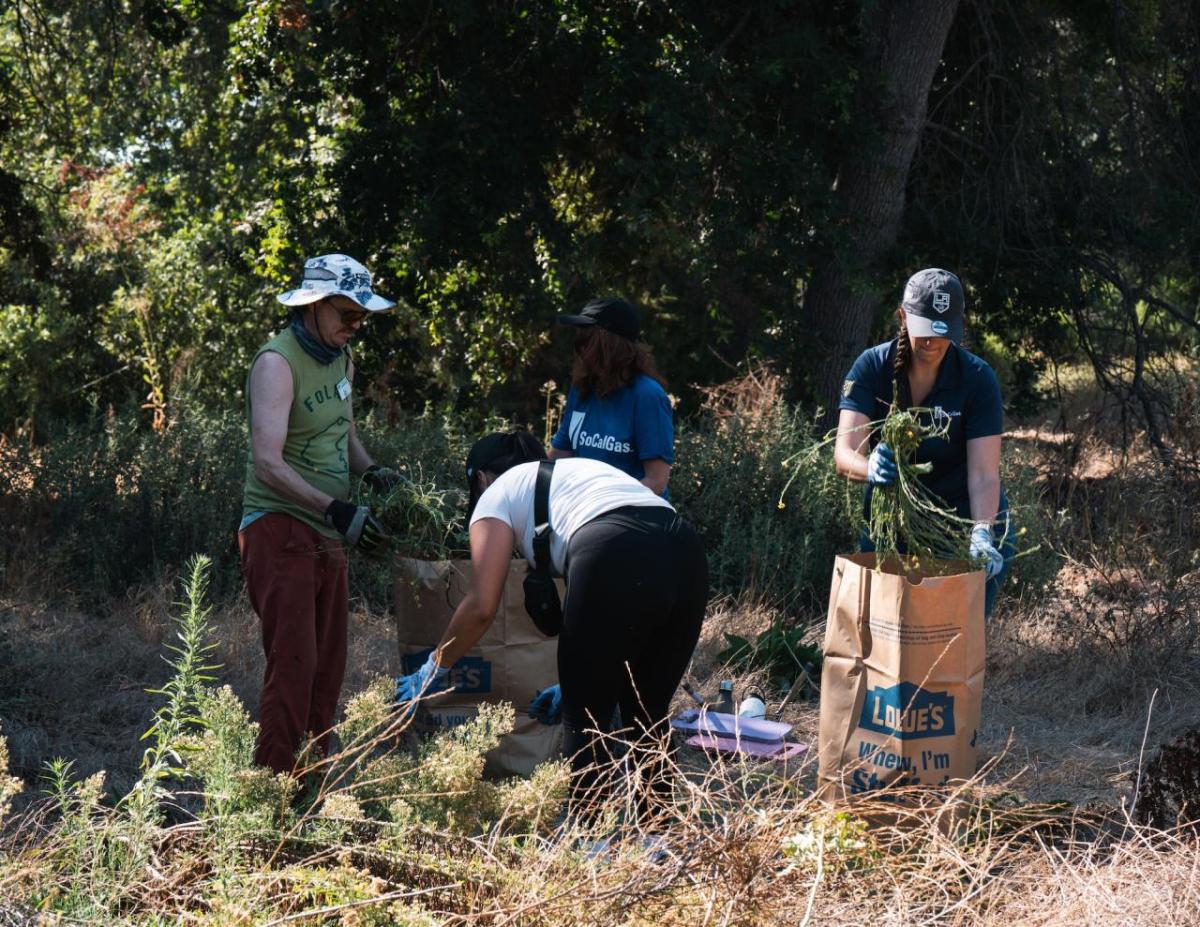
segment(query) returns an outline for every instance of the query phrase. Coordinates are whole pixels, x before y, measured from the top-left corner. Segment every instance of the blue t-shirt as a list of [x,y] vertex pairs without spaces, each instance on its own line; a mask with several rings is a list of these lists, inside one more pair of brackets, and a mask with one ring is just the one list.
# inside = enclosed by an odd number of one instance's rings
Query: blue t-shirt
[[582,400],[574,386],[569,392],[560,427],[550,442],[555,449],[573,451],[577,456],[603,461],[639,480],[645,476],[643,461],[657,459],[673,464],[673,422],[670,401],[662,387],[651,377],[640,373],[630,384],[603,398],[594,393]]
[[[1003,430],[1003,406],[997,376],[983,359],[952,344],[941,364],[932,390],[920,406],[940,411],[951,418],[948,438],[926,438],[916,450],[915,461],[932,463],[932,471],[921,478],[924,485],[965,518],[970,518],[966,441],[1001,434]],[[858,358],[844,380],[839,409],[861,412],[873,421],[885,418],[893,398],[895,340],[865,350]],[[871,435],[872,448],[879,440],[877,432]]]

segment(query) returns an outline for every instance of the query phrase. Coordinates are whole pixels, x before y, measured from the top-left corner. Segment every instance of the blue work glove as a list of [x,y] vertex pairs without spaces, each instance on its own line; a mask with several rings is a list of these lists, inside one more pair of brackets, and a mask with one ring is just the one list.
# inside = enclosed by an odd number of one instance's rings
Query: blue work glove
[[989,580],[1000,574],[1004,566],[1004,557],[995,545],[990,523],[980,522],[973,526],[970,537],[970,558],[984,569]]
[[879,485],[889,485],[895,482],[898,476],[898,469],[893,451],[886,443],[880,442],[871,453],[868,459],[868,482]]
[[408,711],[412,711],[412,704],[417,698],[434,694],[446,690],[450,668],[438,666],[432,652],[425,663],[414,673],[398,677],[396,681],[395,700],[398,706],[406,706]]
[[562,715],[562,699],[561,686],[557,684],[537,692],[529,705],[529,715],[543,724],[554,725],[561,723]]

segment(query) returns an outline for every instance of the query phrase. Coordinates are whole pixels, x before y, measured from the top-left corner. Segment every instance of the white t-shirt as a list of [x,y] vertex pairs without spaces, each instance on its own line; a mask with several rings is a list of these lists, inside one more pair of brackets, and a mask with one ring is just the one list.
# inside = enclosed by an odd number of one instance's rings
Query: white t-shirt
[[[578,457],[561,458],[555,462],[548,500],[552,537],[550,550],[553,570],[559,575],[563,574],[567,544],[576,530],[600,515],[625,506],[665,507],[674,510],[670,503],[629,475],[604,462]],[[539,463],[535,461],[514,466],[499,476],[482,494],[471,517],[471,525],[484,518],[495,518],[507,524],[514,531],[516,547],[530,564],[534,564],[532,541],[534,534],[534,496]]]

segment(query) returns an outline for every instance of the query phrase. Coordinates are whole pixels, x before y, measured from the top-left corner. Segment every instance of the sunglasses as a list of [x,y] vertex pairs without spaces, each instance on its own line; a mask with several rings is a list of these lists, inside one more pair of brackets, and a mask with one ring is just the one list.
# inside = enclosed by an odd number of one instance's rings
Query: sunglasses
[[339,314],[342,324],[350,326],[364,322],[370,313],[358,308],[344,308],[332,303],[326,303]]

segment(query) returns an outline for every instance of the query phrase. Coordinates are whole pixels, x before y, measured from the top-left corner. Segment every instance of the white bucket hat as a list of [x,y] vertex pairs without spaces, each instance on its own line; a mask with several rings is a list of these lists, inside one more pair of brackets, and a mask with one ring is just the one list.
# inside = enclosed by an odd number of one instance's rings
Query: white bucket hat
[[392,308],[396,303],[372,292],[372,276],[364,265],[344,254],[330,254],[307,259],[304,265],[302,280],[298,288],[290,290],[275,297],[280,303],[290,306],[306,305],[334,295],[344,296],[372,313]]

